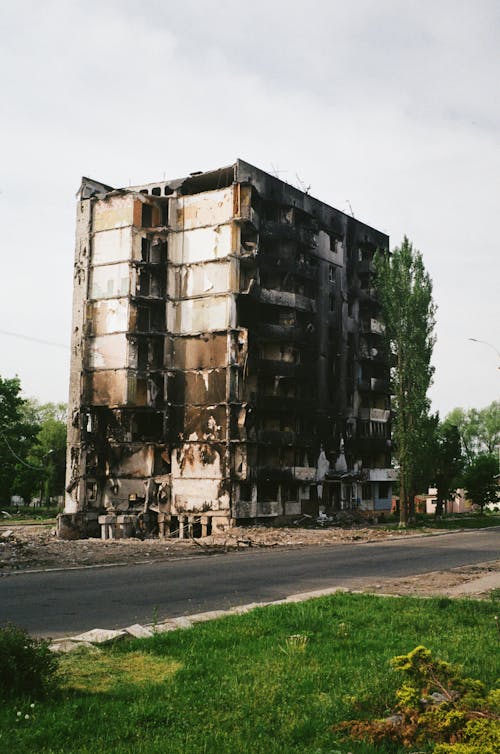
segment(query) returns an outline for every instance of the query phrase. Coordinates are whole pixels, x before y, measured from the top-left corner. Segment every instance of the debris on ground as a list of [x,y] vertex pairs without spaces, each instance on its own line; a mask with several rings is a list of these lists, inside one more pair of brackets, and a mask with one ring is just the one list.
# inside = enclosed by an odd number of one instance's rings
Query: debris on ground
[[211,554],[254,548],[320,546],[343,543],[377,541],[381,539],[405,536],[410,533],[403,530],[390,530],[368,526],[304,528],[298,525],[287,528],[268,527],[262,526],[236,527],[201,539],[155,538],[141,540],[133,538],[110,540],[95,539],[57,540],[53,526],[16,526],[10,523],[8,529],[0,527],[0,574],[10,571],[140,562],[147,560],[162,560],[202,554]]
[[[9,526],[0,527],[0,575],[36,570],[87,567],[118,564],[134,564],[229,552],[277,548],[318,547],[392,540],[415,535],[411,530],[390,529],[380,526],[352,525],[346,529],[338,526],[315,528],[313,522],[307,521],[303,524],[284,528],[260,526],[237,527],[200,539],[123,539],[117,540],[85,539],[65,541],[57,539],[53,526],[17,526],[9,522]],[[353,581],[352,588],[382,594],[410,594],[422,596],[443,595],[485,597],[490,591],[500,588],[500,561],[485,564],[466,566],[449,570],[402,578]]]

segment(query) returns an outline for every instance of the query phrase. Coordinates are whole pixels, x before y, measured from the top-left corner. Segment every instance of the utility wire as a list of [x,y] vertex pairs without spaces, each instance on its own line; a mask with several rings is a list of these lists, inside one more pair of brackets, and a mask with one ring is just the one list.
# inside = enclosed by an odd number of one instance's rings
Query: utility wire
[[0,431],[0,434],[3,438],[9,450],[16,460],[25,466],[31,469],[38,471],[45,471],[45,467],[36,467],[26,462],[21,458],[17,455],[10,445],[8,440],[5,434]]
[[9,336],[42,344],[56,347],[63,348],[69,350],[70,346],[66,344],[59,343],[38,338],[18,333],[10,332],[11,331],[0,330],[0,334]]

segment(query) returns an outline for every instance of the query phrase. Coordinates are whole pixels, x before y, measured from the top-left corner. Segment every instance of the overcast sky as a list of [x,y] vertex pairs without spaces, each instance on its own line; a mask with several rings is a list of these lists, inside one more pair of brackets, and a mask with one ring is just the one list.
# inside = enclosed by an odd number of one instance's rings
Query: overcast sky
[[[82,174],[116,186],[175,177],[228,164],[240,157],[296,185],[299,180],[318,198],[390,234],[392,248],[407,234],[424,256],[438,306],[433,405],[443,416],[455,406],[482,407],[500,396],[500,361],[492,347],[468,341],[470,337],[487,341],[500,350],[499,232],[500,174],[500,4],[495,0],[307,0],[254,0],[245,4],[226,0],[17,0],[0,2],[1,117],[0,162],[1,293],[0,376],[20,375],[25,394],[47,402],[67,400],[74,235],[75,196]],[[5,335],[5,330],[62,345],[51,346]]]

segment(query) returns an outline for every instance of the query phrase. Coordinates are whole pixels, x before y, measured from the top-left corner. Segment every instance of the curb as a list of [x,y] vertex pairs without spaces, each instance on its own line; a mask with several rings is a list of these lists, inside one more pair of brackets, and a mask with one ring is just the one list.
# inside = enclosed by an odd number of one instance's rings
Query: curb
[[60,638],[53,641],[49,646],[50,650],[56,652],[69,652],[84,647],[89,648],[97,644],[107,644],[129,636],[135,638],[149,638],[155,635],[181,629],[187,629],[192,627],[196,624],[234,615],[240,615],[245,614],[255,609],[278,605],[295,603],[338,593],[357,592],[345,587],[333,587],[329,588],[291,595],[282,599],[265,602],[255,602],[223,610],[216,610],[172,618],[160,622],[143,625],[135,624],[125,628],[116,630],[96,628],[78,635]]
[[[215,610],[172,618],[162,621],[145,625],[135,624],[122,629],[101,629],[97,628],[74,636],[64,637],[53,641],[49,646],[50,651],[64,653],[73,651],[83,647],[91,648],[99,644],[107,644],[126,637],[139,638],[149,638],[155,635],[181,629],[190,629],[196,624],[234,615],[242,615],[256,609],[287,604],[299,603],[309,600],[341,593],[364,594],[380,597],[399,598],[403,595],[367,591],[340,586],[332,587],[293,594],[281,599],[262,602],[255,602],[222,610]],[[496,561],[486,561],[474,565],[483,566]],[[422,595],[406,595],[404,596],[425,599]],[[442,570],[428,572],[425,576],[442,572]],[[452,571],[457,569],[448,569]]]

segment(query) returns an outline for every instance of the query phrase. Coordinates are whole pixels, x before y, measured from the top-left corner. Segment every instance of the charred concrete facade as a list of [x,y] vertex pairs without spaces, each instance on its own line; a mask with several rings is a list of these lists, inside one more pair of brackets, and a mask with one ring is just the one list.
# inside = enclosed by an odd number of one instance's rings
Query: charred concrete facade
[[83,178],[78,198],[71,363],[66,507],[59,526],[61,535],[129,536],[144,528],[166,536],[200,536],[238,521],[266,520],[356,507],[366,510],[389,509],[391,497],[389,369],[373,276],[374,251],[389,252],[387,236],[239,159],[233,166],[180,179],[120,189]]

